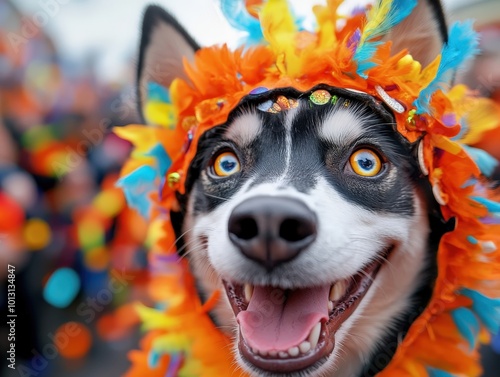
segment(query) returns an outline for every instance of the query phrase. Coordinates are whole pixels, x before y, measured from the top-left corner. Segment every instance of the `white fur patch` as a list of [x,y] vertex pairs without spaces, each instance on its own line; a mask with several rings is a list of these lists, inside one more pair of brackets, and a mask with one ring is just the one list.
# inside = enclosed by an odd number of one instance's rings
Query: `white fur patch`
[[241,115],[229,126],[225,134],[227,138],[233,141],[240,146],[244,147],[245,146],[251,144],[254,139],[258,136],[261,131],[262,126],[261,121],[259,117],[256,113],[250,112]]
[[357,111],[356,107],[347,109],[341,108],[334,108],[332,112],[326,117],[320,129],[320,137],[329,142],[336,144],[349,144],[353,142],[362,135],[364,131],[363,126],[364,117]]

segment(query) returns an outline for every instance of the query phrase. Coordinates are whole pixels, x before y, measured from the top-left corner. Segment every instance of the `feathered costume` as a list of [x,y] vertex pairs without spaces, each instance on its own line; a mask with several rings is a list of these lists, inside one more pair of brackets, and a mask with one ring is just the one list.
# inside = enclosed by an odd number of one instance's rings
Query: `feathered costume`
[[232,25],[249,33],[245,46],[232,52],[226,45],[199,49],[196,53],[194,64],[185,63],[185,71],[190,81],[176,79],[168,89],[150,82],[144,113],[148,126],[134,125],[114,130],[118,135],[132,142],[135,148],[119,182],[130,204],[150,219],[150,263],[152,276],[151,295],[158,303],[156,308],[139,307],[147,332],[139,351],[131,352],[132,366],[126,376],[220,376],[245,374],[236,369],[228,338],[214,326],[207,313],[218,300],[218,292],[202,305],[197,295],[187,261],[178,257],[169,212],[178,210],[175,192],[184,194],[187,171],[196,152],[198,140],[204,132],[225,122],[230,111],[247,95],[277,88],[291,87],[303,92],[319,84],[367,93],[393,110],[399,133],[418,147],[418,161],[423,175],[427,176],[445,221],[455,217],[455,228],[441,238],[438,253],[438,275],[432,297],[427,307],[415,321],[389,364],[377,377],[480,376],[481,370],[477,349],[479,341],[488,341],[488,333],[498,333],[500,320],[500,195],[489,187],[485,179],[498,162],[483,151],[466,146],[476,141],[482,132],[498,126],[498,112],[490,100],[474,97],[466,87],[459,85],[449,89],[444,85],[457,68],[477,53],[477,36],[469,22],[453,24],[449,30],[449,41],[435,60],[424,69],[407,51],[391,52],[391,43],[380,38],[409,15],[416,4],[416,0],[382,0],[365,12],[357,12],[349,17],[341,17],[336,13],[343,0],[329,0],[327,5],[313,8],[318,23],[315,33],[301,28],[285,0],[269,0],[259,4],[258,13],[235,1],[222,1],[222,8]]

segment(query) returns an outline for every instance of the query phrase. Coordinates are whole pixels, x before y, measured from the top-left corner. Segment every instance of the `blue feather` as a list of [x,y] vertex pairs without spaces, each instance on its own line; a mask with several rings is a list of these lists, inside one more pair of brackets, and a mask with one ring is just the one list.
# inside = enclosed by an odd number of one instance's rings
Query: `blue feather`
[[376,66],[377,64],[371,60],[377,50],[377,49],[381,42],[370,42],[364,44],[362,48],[358,49],[355,54],[354,58],[357,62],[357,74],[363,78],[367,78],[367,74],[365,72],[370,69]]
[[117,186],[122,188],[123,190],[129,206],[137,210],[144,218],[148,217],[151,206],[151,202],[148,196],[149,193],[155,189],[154,181],[156,180],[157,173],[153,167],[147,165],[143,165],[124,177],[120,178],[116,184]]
[[153,350],[151,350],[148,354],[148,367],[151,369],[155,369],[158,367],[158,363],[160,358],[160,354],[159,354]]
[[157,173],[160,177],[165,175],[171,164],[171,160],[169,156],[162,145],[158,142],[151,150],[144,155],[152,157],[156,160],[157,169]]
[[467,308],[458,308],[451,313],[453,319],[459,331],[464,338],[468,341],[471,351],[473,350],[477,342],[478,337],[480,329],[480,325],[478,320],[472,311]]
[[448,42],[443,48],[441,54],[441,59],[436,76],[427,87],[420,92],[419,96],[414,103],[418,114],[430,113],[430,107],[429,105],[432,95],[446,83],[450,78],[450,74],[454,72],[465,62],[469,59],[474,57],[479,51],[478,46],[478,34],[473,30],[472,21],[466,21],[464,22],[457,22],[452,25],[449,31],[449,37]]
[[479,242],[476,238],[470,235],[468,236],[467,237],[468,242],[472,244],[473,245],[477,245]]
[[500,203],[481,197],[477,196],[471,196],[471,200],[472,199],[486,207],[490,213],[500,213]]
[[148,92],[147,95],[148,101],[152,101],[166,103],[171,103],[169,92],[165,87],[155,82],[148,82],[147,87]]
[[473,300],[473,310],[483,323],[490,332],[495,334],[499,331],[500,327],[500,299],[493,299],[485,296],[476,291],[468,289],[462,289],[461,292],[464,296],[468,297]]
[[455,376],[449,373],[442,370],[432,368],[428,367],[427,369],[430,377],[455,377]]
[[[368,20],[367,25],[363,31],[362,41],[357,48],[353,58],[358,62],[357,74],[362,77],[367,78],[366,71],[377,64],[369,62],[373,57],[380,42],[369,42],[372,40],[385,35],[395,26],[409,16],[417,4],[417,0],[394,0],[390,1],[380,0],[378,4],[374,10],[370,12],[369,16],[375,17],[375,20]],[[390,8],[386,16],[382,18],[376,11],[389,3]],[[375,22],[375,25],[370,25],[370,22]]]
[[246,32],[248,35],[243,42],[248,45],[257,44],[261,42],[264,37],[259,20],[250,15],[246,9],[244,1],[236,0],[221,0],[221,8],[222,12],[232,27],[238,30]]
[[484,150],[463,145],[464,148],[468,154],[472,157],[476,164],[480,169],[483,175],[489,177],[492,175],[499,163],[496,159]]

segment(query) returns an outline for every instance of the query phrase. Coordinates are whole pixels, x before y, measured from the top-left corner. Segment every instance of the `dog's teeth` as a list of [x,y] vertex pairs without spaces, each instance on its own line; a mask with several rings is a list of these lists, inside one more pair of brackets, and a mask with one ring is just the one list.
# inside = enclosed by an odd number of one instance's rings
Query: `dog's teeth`
[[248,302],[250,302],[250,300],[253,294],[253,286],[249,284],[245,284],[244,286],[244,290],[245,300]]
[[255,348],[252,348],[252,352],[255,354],[259,354],[259,350]]
[[278,356],[278,351],[274,350],[270,350],[272,351],[268,351],[270,352],[268,353],[270,357],[274,357],[274,358]]
[[311,350],[311,343],[308,341],[304,341],[299,345],[299,349],[301,353],[306,353]]
[[260,355],[265,356],[269,355],[268,354],[268,351],[264,351],[263,350],[259,351]]
[[293,347],[289,349],[288,350],[288,354],[293,357],[297,357],[299,354],[299,348],[297,347]]
[[321,330],[321,324],[322,323],[318,322],[311,331],[308,340],[311,345],[311,349],[317,348],[316,347],[318,343]]
[[328,301],[328,308],[329,312],[333,311],[334,307],[334,305],[332,301]]
[[284,351],[280,351],[278,354],[280,358],[288,358],[289,356],[288,352]]
[[336,283],[331,287],[329,299],[332,301],[337,301],[343,297],[346,291],[346,286],[345,282],[342,280]]

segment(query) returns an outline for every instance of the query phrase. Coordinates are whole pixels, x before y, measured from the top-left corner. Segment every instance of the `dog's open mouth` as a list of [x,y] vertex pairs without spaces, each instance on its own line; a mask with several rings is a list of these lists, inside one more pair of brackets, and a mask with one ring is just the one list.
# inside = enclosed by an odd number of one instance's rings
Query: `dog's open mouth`
[[383,255],[384,257],[371,263],[357,274],[353,276],[330,285],[296,289],[282,289],[278,287],[242,285],[223,281],[230,302],[240,327],[239,350],[243,358],[256,367],[266,371],[277,373],[288,373],[295,372],[319,365],[330,355],[335,346],[335,335],[341,326],[352,314],[372,284],[383,263],[394,247],[390,247]]

